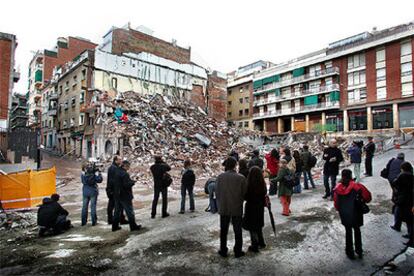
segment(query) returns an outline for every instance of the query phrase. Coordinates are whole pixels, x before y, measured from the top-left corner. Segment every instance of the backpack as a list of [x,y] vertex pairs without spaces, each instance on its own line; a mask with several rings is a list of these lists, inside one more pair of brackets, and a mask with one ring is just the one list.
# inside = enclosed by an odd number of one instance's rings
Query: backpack
[[385,168],[381,170],[380,175],[383,178],[388,179],[389,175],[389,169],[392,162],[395,158],[392,158],[387,164]]
[[293,174],[289,174],[285,176],[284,175],[283,181],[283,185],[284,185],[288,188],[292,188],[296,186],[295,180],[295,176]]
[[216,178],[211,178],[207,180],[205,184],[204,189],[205,194],[209,194],[209,190],[208,188],[211,183],[215,183],[216,182]]
[[287,165],[287,168],[293,173],[297,172],[296,171],[296,162],[294,158],[292,156],[292,158]]
[[168,187],[172,184],[173,180],[170,174],[168,173],[164,173],[162,180],[164,187]]
[[310,155],[309,160],[308,158],[308,162],[309,168],[311,168],[315,167],[317,162],[317,158],[313,155]]

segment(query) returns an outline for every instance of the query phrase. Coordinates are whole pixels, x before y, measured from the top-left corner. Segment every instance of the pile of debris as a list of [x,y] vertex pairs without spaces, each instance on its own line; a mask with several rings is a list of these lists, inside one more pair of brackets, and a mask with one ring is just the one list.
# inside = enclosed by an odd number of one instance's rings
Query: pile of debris
[[0,230],[21,229],[26,229],[36,227],[37,223],[37,217],[35,213],[31,212],[13,212],[10,211],[6,212],[1,212],[0,215]]
[[125,157],[140,165],[147,166],[153,162],[153,155],[161,155],[172,167],[181,168],[184,160],[191,159],[196,166],[209,176],[223,169],[221,164],[232,148],[240,152],[248,152],[248,147],[244,144],[239,142],[240,133],[235,129],[228,126],[226,122],[218,122],[208,117],[202,109],[189,104],[177,98],[172,98],[156,94],[150,97],[139,95],[134,92],[124,92],[120,98],[105,101],[105,107],[108,111],[104,112],[102,119],[106,137],[123,138],[123,153]]

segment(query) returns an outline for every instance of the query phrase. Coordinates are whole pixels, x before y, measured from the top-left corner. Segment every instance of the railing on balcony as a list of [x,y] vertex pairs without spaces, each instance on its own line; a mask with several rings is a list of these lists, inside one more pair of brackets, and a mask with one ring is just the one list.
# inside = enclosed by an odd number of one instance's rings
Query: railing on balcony
[[324,69],[320,70],[300,76],[292,78],[279,81],[265,86],[264,88],[254,91],[255,94],[258,94],[264,92],[268,90],[279,88],[287,86],[292,85],[306,81],[309,81],[313,79],[316,79],[324,77],[328,75],[335,74],[339,74],[339,68],[337,67],[331,67]]
[[288,115],[306,112],[311,111],[317,111],[321,109],[332,108],[339,108],[339,101],[333,101],[329,102],[325,102],[311,105],[307,105],[289,108],[285,109],[273,110],[269,110],[265,112],[254,113],[253,116],[254,118],[265,117],[281,115]]
[[257,106],[269,103],[276,103],[274,102],[289,100],[315,94],[331,92],[332,91],[339,91],[339,84],[331,84],[333,85],[324,86],[316,88],[312,88],[305,90],[295,92],[291,92],[290,94],[281,95],[259,100],[254,102],[254,106]]

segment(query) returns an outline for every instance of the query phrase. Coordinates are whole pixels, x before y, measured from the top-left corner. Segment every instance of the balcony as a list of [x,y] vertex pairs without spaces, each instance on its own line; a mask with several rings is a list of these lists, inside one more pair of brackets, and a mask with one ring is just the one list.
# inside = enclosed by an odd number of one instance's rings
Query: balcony
[[36,100],[41,98],[42,96],[42,94],[40,90],[34,90],[33,92],[33,96],[35,99]]
[[38,87],[42,85],[43,77],[43,73],[42,69],[36,69],[34,79],[34,83],[36,87]]
[[58,98],[58,94],[57,93],[54,93],[50,94],[48,99],[51,100],[57,100]]
[[315,95],[322,94],[334,91],[339,91],[339,84],[331,84],[333,85],[324,86],[317,88],[311,88],[306,90],[295,92],[293,92],[289,94],[276,96],[274,97],[270,97],[266,99],[259,100],[254,102],[254,106],[258,106],[284,101],[300,98],[302,98],[311,95]]
[[47,115],[48,113],[48,116],[56,116],[57,114],[57,108],[56,107],[54,108],[49,108]]
[[13,74],[13,80],[14,82],[18,82],[20,79],[20,72],[18,71],[14,71]]
[[331,109],[336,109],[340,107],[339,101],[335,101],[333,102],[325,102],[312,105],[307,105],[285,109],[275,110],[270,110],[266,112],[258,113],[253,114],[253,118],[258,119],[263,119],[273,117],[277,117],[289,115],[294,115],[298,114],[324,110]]
[[339,74],[339,68],[337,67],[331,67],[325,69],[306,74],[298,77],[282,80],[281,81],[272,83],[264,88],[254,91],[254,94],[260,94],[270,90],[279,88],[293,85],[304,82],[310,81],[329,76]]

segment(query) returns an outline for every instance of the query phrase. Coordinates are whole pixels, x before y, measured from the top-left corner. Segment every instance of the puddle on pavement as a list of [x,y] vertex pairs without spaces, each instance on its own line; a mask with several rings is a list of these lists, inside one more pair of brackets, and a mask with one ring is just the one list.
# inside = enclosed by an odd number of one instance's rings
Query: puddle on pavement
[[206,250],[206,247],[199,242],[185,239],[180,239],[176,240],[171,240],[163,241],[153,244],[148,248],[143,251],[143,256],[154,257],[163,257],[171,255],[176,255],[187,252],[190,250],[193,252],[196,251],[201,251]]

